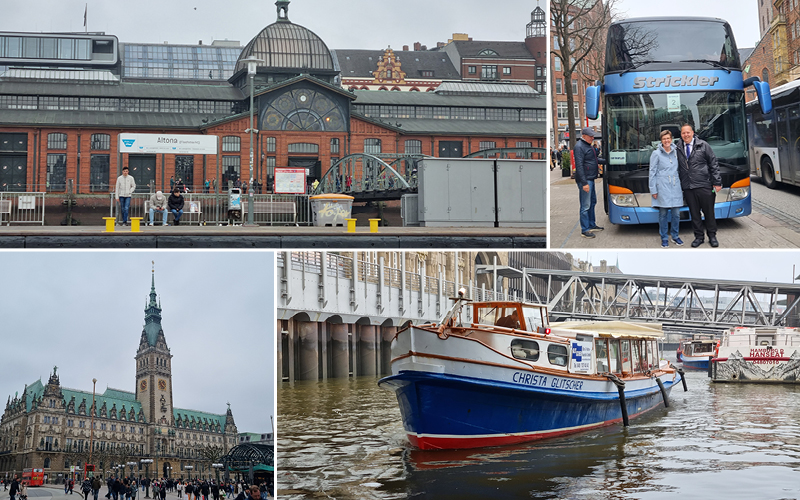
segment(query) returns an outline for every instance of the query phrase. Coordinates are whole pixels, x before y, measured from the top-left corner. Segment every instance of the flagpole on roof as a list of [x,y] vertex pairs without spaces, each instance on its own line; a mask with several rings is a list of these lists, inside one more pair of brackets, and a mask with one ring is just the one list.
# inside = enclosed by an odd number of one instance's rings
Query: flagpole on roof
[[88,3],[85,4],[84,23],[85,33],[88,33],[87,14],[88,16]]

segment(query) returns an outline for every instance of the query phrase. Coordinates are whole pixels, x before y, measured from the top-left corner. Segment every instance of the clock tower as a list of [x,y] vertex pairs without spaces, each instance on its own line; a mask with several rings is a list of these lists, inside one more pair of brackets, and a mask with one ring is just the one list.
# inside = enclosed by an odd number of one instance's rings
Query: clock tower
[[139,347],[135,357],[137,366],[136,371],[136,398],[141,404],[145,419],[147,423],[155,424],[156,434],[167,435],[168,430],[174,427],[171,366],[171,355],[165,339],[161,324],[161,308],[156,295],[153,270],[149,300],[145,308],[145,322],[142,332]]

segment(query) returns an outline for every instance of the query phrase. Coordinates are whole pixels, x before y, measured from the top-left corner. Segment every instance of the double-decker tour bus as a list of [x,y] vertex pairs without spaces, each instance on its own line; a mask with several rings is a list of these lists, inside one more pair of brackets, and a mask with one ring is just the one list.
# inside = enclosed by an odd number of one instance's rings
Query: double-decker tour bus
[[765,185],[772,189],[777,188],[779,183],[800,185],[800,80],[795,80],[771,90],[772,111],[768,113],[761,112],[760,99],[749,102],[746,107],[748,134],[750,141],[750,151],[751,173],[761,177]]
[[[715,216],[719,219],[749,215],[751,211],[750,174],[746,132],[744,87],[754,85],[764,110],[769,111],[769,85],[754,78],[743,81],[738,52],[731,28],[724,20],[713,18],[660,17],[629,19],[612,23],[608,32],[603,81],[586,90],[586,111],[589,119],[597,119],[601,99],[603,94],[602,150],[607,162],[603,179],[604,206],[612,224],[658,223],[658,209],[652,207],[649,189],[649,159],[660,143],[660,132],[670,130],[676,142],[680,140],[680,127],[687,123],[693,126],[696,136],[709,143],[718,160],[724,188],[716,194]],[[688,207],[681,208],[681,220],[689,220]]]
[[30,486],[42,486],[44,478],[44,473],[43,469],[37,468],[24,468],[22,475],[22,482]]

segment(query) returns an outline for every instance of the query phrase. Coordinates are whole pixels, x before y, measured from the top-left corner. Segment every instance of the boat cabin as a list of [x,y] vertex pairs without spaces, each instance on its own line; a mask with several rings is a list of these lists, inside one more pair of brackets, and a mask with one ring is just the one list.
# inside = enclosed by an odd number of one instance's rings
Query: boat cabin
[[501,301],[503,302],[473,302],[473,316],[475,324],[500,326],[530,332],[539,332],[541,328],[548,324],[547,311],[545,306],[532,304]]

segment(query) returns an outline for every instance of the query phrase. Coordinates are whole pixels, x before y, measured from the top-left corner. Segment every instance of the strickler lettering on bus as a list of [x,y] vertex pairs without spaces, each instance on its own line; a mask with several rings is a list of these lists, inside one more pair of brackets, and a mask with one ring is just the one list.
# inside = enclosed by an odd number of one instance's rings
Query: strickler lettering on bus
[[659,78],[653,77],[638,77],[634,79],[633,89],[649,88],[668,87],[703,86],[713,87],[716,82],[719,81],[719,77],[711,77],[695,75],[691,76],[685,75],[681,77],[673,77],[669,75],[668,76]]

